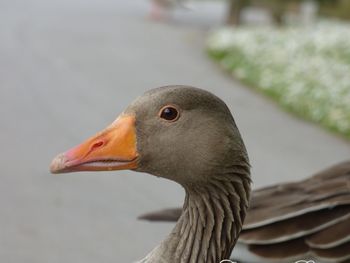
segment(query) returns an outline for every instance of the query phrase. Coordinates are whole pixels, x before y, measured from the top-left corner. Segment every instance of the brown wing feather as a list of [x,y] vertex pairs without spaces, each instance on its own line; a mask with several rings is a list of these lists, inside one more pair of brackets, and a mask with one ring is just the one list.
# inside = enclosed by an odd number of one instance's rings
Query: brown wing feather
[[334,262],[343,262],[346,260],[350,259],[350,242],[347,242],[343,244],[329,249],[312,249],[312,254],[316,257],[323,260]]
[[302,214],[341,204],[350,204],[350,161],[338,165],[317,174],[305,180],[293,183],[282,184],[253,191],[250,209],[246,217],[244,228],[246,229],[253,228],[301,215]]
[[[278,256],[282,262],[301,252],[305,252],[304,256],[312,255],[317,259],[330,262],[343,262],[350,259],[350,242],[349,238],[350,224],[350,162],[346,162],[330,168],[300,182],[284,184],[259,190],[254,192],[251,206],[245,222],[245,230],[242,231],[239,242],[250,243],[249,250],[253,253],[263,258],[272,259]],[[284,258],[283,253],[289,253]],[[263,245],[264,242],[272,244]]]
[[309,213],[285,220],[253,229],[242,231],[239,241],[246,244],[269,244],[281,242],[292,239],[298,238],[324,229],[346,219],[350,218],[350,206],[339,206],[332,209],[325,209]]
[[164,209],[147,213],[143,214],[138,217],[138,219],[142,220],[153,221],[158,221],[175,222],[178,220],[181,214],[182,210],[182,208],[167,208],[169,209]]
[[249,245],[249,251],[262,258],[268,259],[271,261],[287,261],[285,260],[291,261],[295,259],[301,258],[305,258],[308,254],[309,248],[305,243],[303,239],[296,239],[285,242],[283,242],[271,245]]
[[346,242],[350,242],[350,218],[346,219],[348,220],[341,221],[338,223],[314,234],[306,238],[306,241],[309,246],[313,248],[325,249],[337,246],[342,244]]

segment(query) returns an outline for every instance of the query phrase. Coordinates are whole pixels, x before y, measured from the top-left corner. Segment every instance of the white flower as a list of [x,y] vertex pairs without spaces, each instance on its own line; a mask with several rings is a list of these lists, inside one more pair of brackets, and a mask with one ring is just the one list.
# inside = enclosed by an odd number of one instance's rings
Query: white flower
[[284,29],[262,28],[226,28],[213,33],[208,40],[208,52],[220,52],[225,55],[220,58],[224,68],[231,70],[235,76],[250,83],[259,88],[275,95],[282,104],[305,116],[346,134],[350,137],[350,25],[338,22],[321,21],[312,28],[288,28]]

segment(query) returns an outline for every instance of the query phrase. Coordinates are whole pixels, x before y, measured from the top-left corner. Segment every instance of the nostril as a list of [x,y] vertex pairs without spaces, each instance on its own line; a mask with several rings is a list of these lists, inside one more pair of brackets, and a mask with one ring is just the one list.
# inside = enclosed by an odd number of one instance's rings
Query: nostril
[[94,150],[102,146],[103,146],[104,142],[103,141],[99,141],[99,142],[94,143],[91,148],[91,150]]

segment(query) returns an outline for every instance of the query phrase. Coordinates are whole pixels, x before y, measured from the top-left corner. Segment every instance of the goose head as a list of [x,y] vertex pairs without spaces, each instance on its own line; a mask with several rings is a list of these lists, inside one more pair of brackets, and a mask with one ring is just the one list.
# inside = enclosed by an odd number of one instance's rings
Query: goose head
[[248,159],[243,142],[230,111],[223,101],[209,92],[196,88],[184,86],[168,86],[150,90],[130,104],[122,114],[110,125],[105,129],[81,144],[57,156],[52,162],[50,169],[52,173],[63,173],[81,171],[107,171],[129,169],[142,172],[169,179],[184,185],[200,184],[207,183],[213,175],[217,176],[221,171],[225,171],[235,164],[247,163]]
[[218,262],[230,255],[240,232],[248,205],[250,190],[249,163],[247,154],[242,140],[233,118],[228,108],[222,100],[207,91],[185,86],[168,86],[151,90],[135,100],[114,122],[105,129],[81,144],[59,155],[51,163],[51,173],[61,173],[81,171],[104,171],[129,169],[150,174],[177,182],[185,188],[186,196],[181,216],[171,234],[141,262],[165,262],[169,263],[188,262]]

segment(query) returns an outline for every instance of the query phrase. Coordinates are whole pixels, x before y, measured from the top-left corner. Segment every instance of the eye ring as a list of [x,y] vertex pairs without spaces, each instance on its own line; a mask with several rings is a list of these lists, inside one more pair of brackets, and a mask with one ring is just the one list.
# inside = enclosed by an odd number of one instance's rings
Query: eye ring
[[168,122],[173,122],[177,120],[180,116],[180,112],[177,108],[176,106],[172,105],[166,105],[160,109],[159,114],[158,114],[161,119],[163,119]]

